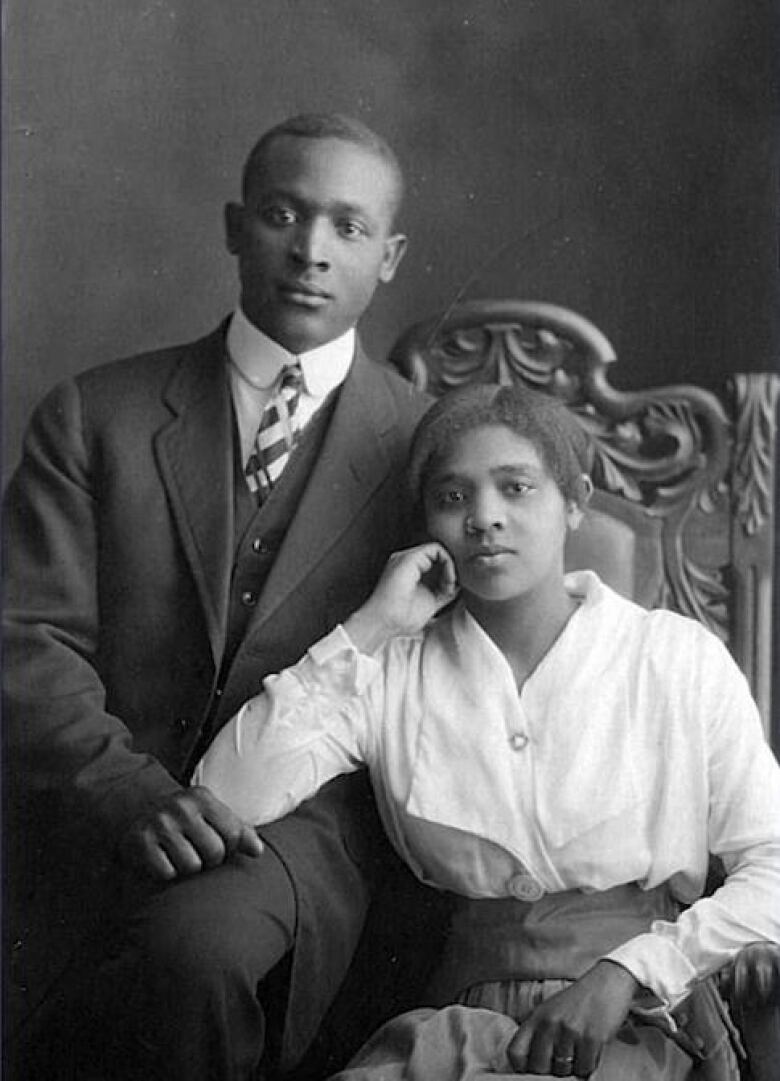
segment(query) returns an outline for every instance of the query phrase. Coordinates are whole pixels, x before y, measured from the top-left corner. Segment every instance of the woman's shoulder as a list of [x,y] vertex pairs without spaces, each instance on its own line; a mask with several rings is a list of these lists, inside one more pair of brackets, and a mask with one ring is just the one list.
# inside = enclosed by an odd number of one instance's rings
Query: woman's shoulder
[[732,664],[730,655],[721,639],[697,619],[663,607],[645,607],[613,590],[591,571],[567,577],[571,591],[581,594],[584,605],[600,623],[610,626],[613,634],[621,639],[624,646],[633,639],[645,654],[665,655],[671,657],[697,655],[704,661],[722,662],[725,657]]
[[725,644],[714,631],[710,629],[697,619],[666,608],[642,609],[642,620],[648,641],[657,643],[659,647],[670,651],[691,650],[698,652],[704,659],[720,661],[724,658],[732,659]]

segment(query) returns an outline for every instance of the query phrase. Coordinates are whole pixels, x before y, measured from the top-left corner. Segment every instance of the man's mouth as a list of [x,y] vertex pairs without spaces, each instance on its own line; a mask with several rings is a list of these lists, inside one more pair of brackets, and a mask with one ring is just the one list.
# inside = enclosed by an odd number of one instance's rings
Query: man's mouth
[[326,291],[318,287],[299,281],[282,282],[278,289],[285,301],[307,308],[314,309],[322,307],[331,299],[331,295]]

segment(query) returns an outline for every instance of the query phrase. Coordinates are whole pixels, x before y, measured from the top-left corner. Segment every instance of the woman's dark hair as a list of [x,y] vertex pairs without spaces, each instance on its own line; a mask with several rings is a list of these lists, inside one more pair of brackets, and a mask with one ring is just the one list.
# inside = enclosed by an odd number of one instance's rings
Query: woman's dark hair
[[415,508],[421,512],[426,485],[433,470],[463,434],[484,426],[503,426],[532,443],[565,498],[580,505],[583,495],[580,477],[590,469],[591,449],[588,435],[562,401],[524,386],[507,386],[491,384],[473,384],[446,394],[434,404],[421,420],[413,437],[407,467],[408,482]]

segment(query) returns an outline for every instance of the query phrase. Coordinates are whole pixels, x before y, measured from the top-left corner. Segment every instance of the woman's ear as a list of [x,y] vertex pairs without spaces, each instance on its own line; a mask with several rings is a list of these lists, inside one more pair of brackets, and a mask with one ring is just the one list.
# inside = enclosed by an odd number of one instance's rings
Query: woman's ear
[[567,508],[567,520],[570,530],[576,530],[582,521],[587,506],[592,496],[594,488],[590,476],[582,473],[578,478],[576,484],[576,498],[569,500]]

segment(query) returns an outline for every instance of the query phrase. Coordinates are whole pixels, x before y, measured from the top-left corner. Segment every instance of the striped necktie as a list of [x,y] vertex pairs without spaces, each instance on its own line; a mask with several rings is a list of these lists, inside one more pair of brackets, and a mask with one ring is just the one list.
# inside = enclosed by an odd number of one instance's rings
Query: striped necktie
[[245,468],[247,484],[260,504],[265,500],[281,474],[299,435],[296,413],[300,398],[302,379],[302,373],[298,362],[284,367],[277,391],[270,397],[264,409],[254,444]]

